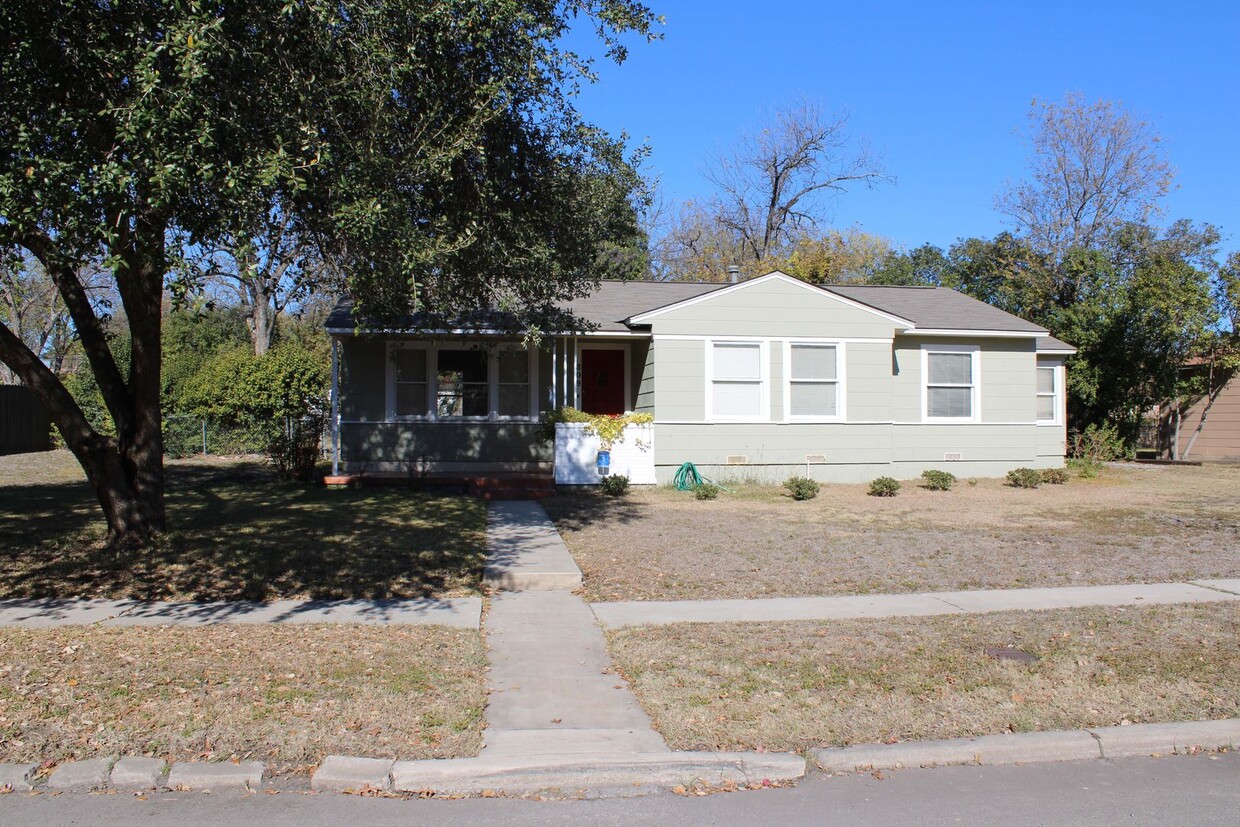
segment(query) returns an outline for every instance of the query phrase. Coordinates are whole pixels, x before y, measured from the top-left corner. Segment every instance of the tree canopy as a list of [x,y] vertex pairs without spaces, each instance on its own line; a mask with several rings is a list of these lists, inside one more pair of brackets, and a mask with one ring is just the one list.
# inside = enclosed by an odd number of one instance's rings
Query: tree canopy
[[[160,417],[161,319],[165,287],[177,298],[191,289],[169,240],[204,246],[247,231],[276,203],[286,210],[294,232],[313,242],[364,308],[377,312],[484,304],[536,307],[581,293],[596,277],[591,268],[604,242],[638,236],[633,206],[641,185],[624,144],[582,121],[571,104],[572,85],[592,79],[591,59],[565,48],[564,36],[574,24],[591,25],[611,59],[624,59],[626,35],[655,38],[656,17],[634,0],[302,0],[219,0],[215,2],[15,0],[0,11],[0,244],[34,257],[57,287],[115,428],[112,436],[92,427],[58,377],[6,325],[0,325],[0,359],[39,395],[94,486],[114,537],[143,534],[163,527],[163,485]],[[110,350],[102,319],[79,275],[87,262],[98,262],[113,278],[130,334],[125,369]]]

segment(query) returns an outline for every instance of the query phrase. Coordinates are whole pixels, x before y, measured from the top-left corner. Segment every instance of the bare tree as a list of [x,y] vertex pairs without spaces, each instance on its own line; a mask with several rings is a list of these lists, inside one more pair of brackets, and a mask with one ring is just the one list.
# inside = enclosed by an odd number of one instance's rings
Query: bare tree
[[731,155],[718,157],[705,175],[719,192],[712,206],[719,225],[735,236],[747,260],[759,263],[825,218],[827,196],[843,192],[854,186],[871,187],[890,180],[877,157],[863,145],[858,145],[848,131],[848,113],[826,114],[817,104],[803,103],[794,108],[776,113],[770,125],[743,138]]
[[245,223],[242,228],[223,234],[215,243],[198,248],[187,258],[198,279],[208,282],[208,290],[219,287],[232,294],[244,309],[255,355],[262,356],[270,348],[278,317],[292,305],[308,296],[327,279],[329,268],[314,243],[295,228],[287,213],[275,206],[257,218]]
[[1029,180],[1011,185],[997,199],[996,207],[1038,250],[1049,254],[1058,262],[1071,247],[1094,248],[1104,243],[1113,230],[1127,223],[1147,223],[1160,214],[1158,203],[1173,187],[1174,171],[1162,152],[1161,139],[1153,127],[1116,102],[1104,100],[1087,103],[1082,94],[1073,92],[1057,104],[1034,100],[1029,115],[1030,128],[1027,138],[1031,146]]

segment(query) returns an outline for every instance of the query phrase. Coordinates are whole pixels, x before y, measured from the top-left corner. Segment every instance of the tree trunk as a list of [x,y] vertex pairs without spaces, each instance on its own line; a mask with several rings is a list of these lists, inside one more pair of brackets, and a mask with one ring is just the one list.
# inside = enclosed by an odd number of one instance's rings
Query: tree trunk
[[140,498],[129,475],[125,472],[125,462],[115,439],[101,435],[92,428],[80,408],[59,379],[4,325],[0,324],[0,360],[33,391],[48,412],[69,449],[77,458],[94,490],[108,526],[109,542],[116,542],[149,535],[151,527],[143,516],[148,510],[140,507]]
[[90,481],[108,524],[110,542],[141,541],[165,528],[160,382],[163,279],[166,270],[165,223],[155,214],[132,217],[118,213],[110,223],[117,230],[111,250],[117,262],[112,271],[128,318],[132,343],[129,379],[124,378],[109,347],[105,331],[90,302],[74,262],[60,254],[52,237],[34,232],[15,239],[38,259],[55,283],[69,313],[80,342],[116,430],[116,437],[107,437],[94,430],[61,380],[11,331],[0,323],[0,360],[6,363],[41,400]]
[[247,291],[250,296],[250,310],[247,322],[251,335],[255,355],[261,357],[269,351],[274,331],[275,315],[272,311],[270,297],[267,293],[261,276],[256,275],[248,280]]

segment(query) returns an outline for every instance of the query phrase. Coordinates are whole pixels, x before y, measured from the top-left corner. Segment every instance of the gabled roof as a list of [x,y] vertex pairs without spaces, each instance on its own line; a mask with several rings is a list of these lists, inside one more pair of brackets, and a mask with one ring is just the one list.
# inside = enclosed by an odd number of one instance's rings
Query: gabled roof
[[[1072,346],[1049,336],[1044,328],[951,289],[939,287],[856,285],[815,286],[777,272],[738,283],[707,283],[604,280],[592,294],[559,305],[558,310],[570,313],[597,333],[628,333],[645,319],[690,302],[709,301],[712,294],[741,290],[767,279],[784,279],[808,290],[825,292],[847,303],[875,312],[917,333],[956,335],[979,333],[1038,338],[1038,352],[1074,353]],[[456,317],[448,327],[498,331],[505,328],[494,312],[483,311]],[[327,329],[341,332],[358,327],[351,300],[342,299],[326,320]],[[420,315],[395,321],[389,329],[425,329],[430,320]],[[390,326],[363,323],[361,327],[385,328]]]
[[[696,303],[713,299],[716,295],[720,295],[748,290],[757,285],[774,281],[781,281],[802,290],[820,295],[824,291],[819,287],[776,270],[761,276],[743,281],[721,285],[709,295],[702,295],[640,313],[627,320],[629,324],[645,324],[650,320],[666,312]],[[873,306],[860,303],[841,295],[836,295],[835,299],[875,315],[883,317],[895,324],[905,327],[912,327],[914,322],[904,317]]]

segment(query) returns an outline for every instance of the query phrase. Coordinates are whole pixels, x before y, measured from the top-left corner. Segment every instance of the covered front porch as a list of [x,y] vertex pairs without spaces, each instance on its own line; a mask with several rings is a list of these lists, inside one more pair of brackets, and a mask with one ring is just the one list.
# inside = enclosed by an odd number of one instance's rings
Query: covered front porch
[[546,414],[565,405],[595,414],[621,414],[636,407],[649,354],[649,337],[578,334],[547,336],[534,345],[510,335],[422,335],[332,331],[330,437],[331,475],[336,481],[361,479],[463,485],[468,489],[539,488],[554,477],[555,445],[540,423]]

